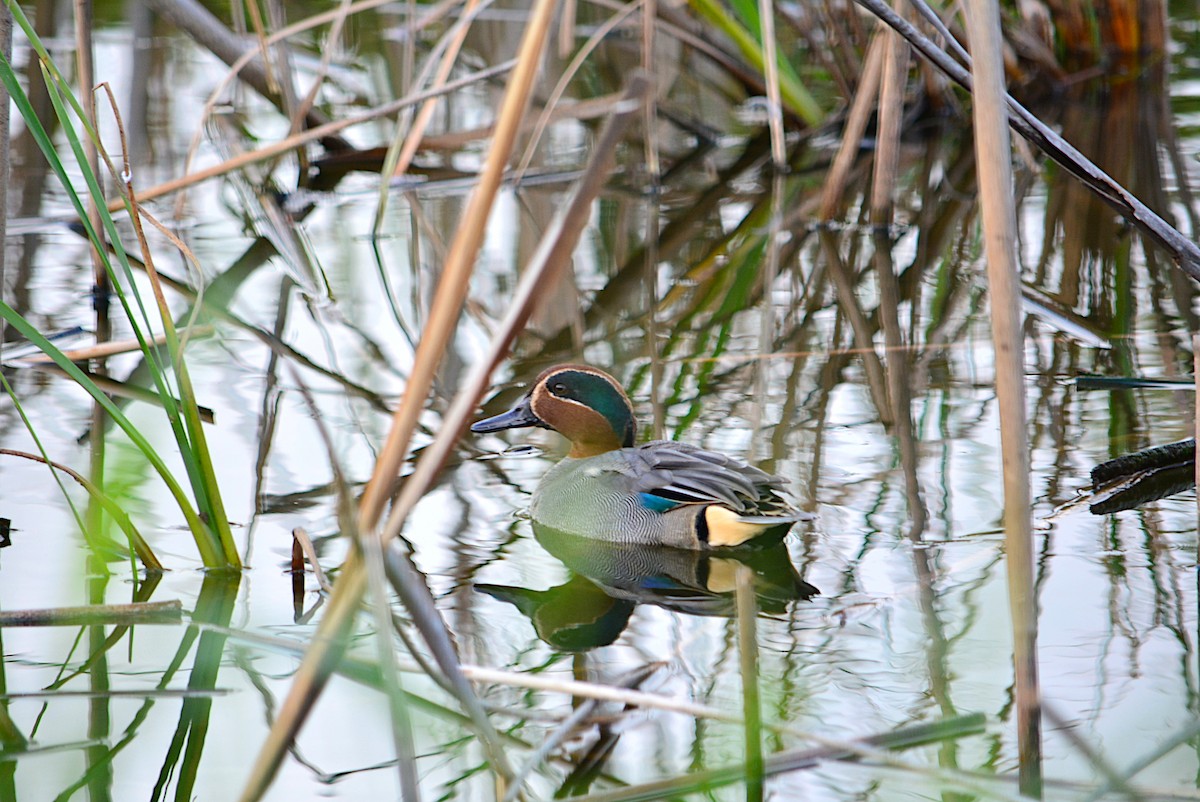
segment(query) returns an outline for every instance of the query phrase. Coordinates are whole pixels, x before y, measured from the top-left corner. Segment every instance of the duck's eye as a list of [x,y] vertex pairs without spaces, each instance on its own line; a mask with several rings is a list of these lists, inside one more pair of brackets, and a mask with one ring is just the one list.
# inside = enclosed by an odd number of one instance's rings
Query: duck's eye
[[553,394],[561,396],[567,393],[567,387],[565,383],[561,382],[556,382],[550,385],[550,388]]

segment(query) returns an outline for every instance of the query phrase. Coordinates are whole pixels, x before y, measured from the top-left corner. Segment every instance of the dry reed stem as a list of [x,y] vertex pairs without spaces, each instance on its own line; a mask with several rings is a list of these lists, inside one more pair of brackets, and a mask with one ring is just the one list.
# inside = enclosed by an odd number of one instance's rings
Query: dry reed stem
[[532,90],[554,6],[550,0],[537,0],[519,49],[514,70],[497,117],[496,132],[476,188],[470,198],[450,247],[432,304],[401,404],[393,417],[392,426],[360,503],[359,526],[364,533],[373,532],[386,503],[404,458],[418,417],[422,411],[437,367],[457,323],[467,292],[476,256],[485,236],[487,223]]
[[[71,362],[85,362],[96,359],[102,359],[120,354],[140,351],[140,344],[135,340],[126,340],[110,341],[89,346],[66,350],[60,352]],[[33,355],[3,362],[4,365],[37,367],[55,364],[53,359],[45,354],[39,353]],[[212,336],[215,330],[213,325],[207,324],[190,328],[192,338],[206,338]],[[146,340],[147,345],[162,345],[165,341],[165,336],[160,334]]]
[[[572,202],[565,207],[556,225],[551,226],[540,250],[524,274],[516,292],[508,315],[498,328],[486,358],[477,365],[447,412],[439,435],[423,452],[415,470],[406,482],[382,536],[386,539],[397,533],[408,511],[423,494],[452,449],[489,382],[491,372],[507,352],[508,346],[531,312],[540,285],[564,268],[588,216],[587,212],[608,173],[616,146],[640,103],[640,92],[649,91],[644,79],[631,86],[628,99],[617,108],[617,114],[593,148],[593,161]],[[331,604],[317,633],[318,638],[333,625],[326,622],[340,620],[343,628],[356,607],[342,600],[359,598],[365,588],[362,566],[357,552],[352,552],[335,587],[333,600],[344,605]],[[297,674],[288,702],[303,683],[318,692],[327,677],[320,672],[320,662],[332,656],[317,653],[338,645],[326,639],[315,644],[309,651]],[[282,708],[277,723],[284,717]]]
[[279,81],[274,74],[272,63],[270,57],[270,46],[267,40],[266,28],[257,0],[247,0],[244,6],[248,14],[258,49],[256,54],[260,56],[263,63],[265,78],[268,89],[275,94],[280,93]]
[[[903,118],[909,47],[895,31],[885,31],[882,77],[879,89],[878,124],[870,205],[870,218],[873,226],[884,227],[891,225],[893,214],[893,204],[899,160],[901,122]],[[898,14],[907,0],[892,0]]]
[[1041,771],[1040,709],[1037,663],[1037,602],[1035,594],[1029,480],[1029,445],[1026,421],[1024,377],[1024,339],[1021,321],[1021,293],[1015,245],[1017,238],[1008,118],[1006,107],[999,11],[993,3],[966,3],[967,30],[973,56],[973,109],[975,146],[994,343],[997,402],[1000,420],[1003,474],[1006,568],[1013,639],[1013,655],[1020,784],[1021,792],[1039,798],[1042,786]]
[[754,573],[747,565],[737,564],[735,587],[737,639],[740,671],[742,683],[743,724],[747,793],[747,800],[761,800],[763,792],[762,716],[758,680],[758,648],[756,627],[758,610],[754,586]]
[[850,171],[861,149],[861,144],[871,112],[876,106],[887,39],[886,35],[875,35],[869,44],[860,81],[855,91],[852,103],[843,131],[842,139],[837,153],[826,175],[817,218],[826,223],[838,216]]
[[[118,173],[107,150],[102,148],[98,151],[105,163],[128,208],[135,209],[137,213],[131,219],[144,257],[139,266],[146,273],[157,293],[161,293],[161,286],[165,285],[177,289],[174,282],[159,276],[153,265],[149,247],[140,221],[145,218],[179,250],[186,264],[194,270],[195,284],[195,303],[184,327],[183,337],[179,344],[179,352],[172,355],[182,362],[182,351],[198,328],[196,324],[204,298],[205,284],[203,280],[203,271],[196,256],[182,240],[140,205],[134,192],[132,163],[130,163],[128,143],[122,116],[110,83],[104,82],[100,86],[105,91],[118,133],[123,164],[123,169]],[[166,307],[165,298],[160,308]]]
[[776,170],[784,170],[787,164],[783,122],[783,110],[780,87],[776,36],[775,31],[774,5],[772,0],[758,0],[758,8],[760,19],[760,36],[763,44],[766,88],[768,103],[768,127],[770,132],[772,160]]
[[[657,109],[657,92],[656,87],[645,94],[643,101],[643,134],[646,169],[652,183],[653,198],[656,202],[660,192],[661,164],[659,151]],[[647,76],[657,76],[654,62],[656,38],[656,25],[659,9],[658,0],[644,0],[641,18],[641,67]],[[656,219],[651,228],[657,231],[657,216],[659,211],[655,202],[651,215]]]
[[839,309],[849,325],[856,345],[855,349],[861,356],[869,390],[881,422],[890,427],[894,422],[887,378],[880,356],[874,345],[874,333],[856,294],[850,268],[842,258],[838,250],[838,238],[832,231],[819,231],[821,248],[827,267],[827,273],[834,285]]
[[25,626],[75,626],[100,624],[127,625],[142,623],[178,623],[182,617],[182,603],[177,599],[158,602],[136,602],[123,604],[93,605],[9,611],[0,611],[0,627]]
[[[80,98],[85,114],[85,122],[93,130],[97,130],[95,99],[92,91],[95,84],[92,39],[92,4],[86,0],[74,0],[75,57],[80,90]],[[103,246],[97,243],[89,243],[93,270],[94,292],[97,299],[96,312],[98,318],[103,317],[107,308],[108,276],[100,250]],[[86,162],[93,175],[100,177],[99,160],[95,142],[89,137],[84,137],[83,144]],[[104,236],[96,199],[90,191],[87,195],[87,213],[93,229],[99,238]],[[103,338],[108,327],[98,319],[97,328]]]
[[490,374],[507,353],[508,347],[531,313],[541,287],[553,282],[565,268],[587,221],[592,202],[599,193],[611,169],[616,147],[645,93],[650,91],[649,82],[641,75],[631,77],[624,100],[614,108],[614,116],[592,147],[592,160],[577,186],[574,195],[552,223],[519,283],[505,318],[500,322],[486,355],[468,377],[443,419],[443,433],[426,449],[396,502],[385,531],[385,538],[396,535],[403,517],[423,492],[422,485],[429,483],[457,443],[458,435],[465,427],[490,380]]
[[[486,357],[473,368],[443,419],[441,431],[432,444],[426,448],[395,503],[380,536],[384,543],[397,537],[409,513],[430,486],[456,444],[490,381],[491,373],[508,352],[508,348],[531,314],[541,288],[556,281],[568,264],[589,217],[592,205],[611,172],[617,146],[649,87],[647,79],[636,74],[630,80],[625,100],[617,106],[615,115],[592,146],[592,158],[569,201],[552,222],[518,285],[507,316],[502,320],[492,340]],[[427,587],[409,588],[429,610],[436,623],[443,626]],[[441,665],[451,683],[462,684],[462,692],[472,699],[458,664]],[[416,572],[407,556],[393,553],[412,574]]]

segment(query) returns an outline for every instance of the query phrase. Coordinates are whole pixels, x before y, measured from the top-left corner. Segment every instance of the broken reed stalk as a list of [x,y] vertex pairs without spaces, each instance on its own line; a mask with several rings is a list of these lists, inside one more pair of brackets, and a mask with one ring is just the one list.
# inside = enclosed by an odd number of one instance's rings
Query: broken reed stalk
[[1041,796],[1040,706],[1036,647],[1037,623],[1029,484],[1029,445],[1026,424],[1024,378],[1024,342],[1021,321],[1021,293],[1015,247],[1017,238],[1008,118],[1006,108],[999,10],[994,3],[974,2],[965,5],[967,29],[973,60],[974,91],[973,111],[976,158],[992,319],[997,401],[1000,419],[1003,474],[1006,567],[1012,628],[1020,791],[1035,798]]
[[[417,419],[423,410],[433,378],[460,316],[476,257],[486,231],[486,225],[530,97],[556,4],[551,0],[538,0],[531,13],[519,47],[514,73],[506,91],[496,123],[496,135],[447,257],[401,403],[393,416],[392,426],[359,506],[357,529],[363,537],[381,537],[385,545],[392,526],[380,533],[377,526],[407,453]],[[269,786],[284,755],[324,687],[345,646],[345,640],[365,590],[366,578],[361,556],[356,549],[346,561],[324,617],[242,791],[243,802],[259,799]],[[462,694],[460,700],[477,726],[492,764],[502,777],[510,776],[505,759],[491,736],[495,732],[456,666],[442,666]],[[448,451],[462,429],[447,422],[437,441]],[[429,590],[421,583],[411,591],[429,598]],[[419,485],[415,474],[405,484],[406,491]],[[427,449],[417,469],[428,462],[431,449]],[[482,390],[468,399],[472,410]],[[437,470],[434,466],[426,472],[430,481]],[[432,643],[434,633],[422,633]],[[460,399],[471,390],[463,389]],[[423,494],[424,484],[416,492]]]
[[113,519],[115,524],[125,533],[135,553],[148,571],[162,571],[163,567],[149,545],[142,537],[124,510],[104,494],[101,488],[84,476],[68,466],[51,460],[45,456],[12,449],[0,448],[0,455],[12,456],[42,463],[56,471],[60,471],[70,477],[88,492],[90,501],[102,506]]

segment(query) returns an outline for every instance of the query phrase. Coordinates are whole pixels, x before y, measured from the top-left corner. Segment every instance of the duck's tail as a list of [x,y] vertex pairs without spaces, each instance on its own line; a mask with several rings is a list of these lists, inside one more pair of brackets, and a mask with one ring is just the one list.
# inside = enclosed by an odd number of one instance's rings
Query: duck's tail
[[707,545],[713,548],[726,548],[744,545],[760,537],[770,534],[784,535],[793,523],[813,519],[813,514],[797,510],[790,511],[788,515],[760,516],[741,515],[725,507],[716,504],[707,506],[702,519],[707,531]]

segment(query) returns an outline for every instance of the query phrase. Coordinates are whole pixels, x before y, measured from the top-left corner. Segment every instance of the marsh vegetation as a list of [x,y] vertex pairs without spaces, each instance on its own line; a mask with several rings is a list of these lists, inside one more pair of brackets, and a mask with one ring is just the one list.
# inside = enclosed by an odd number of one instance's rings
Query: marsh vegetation
[[[0,73],[14,112],[5,152],[0,441],[0,800],[87,799],[886,799],[1195,799],[1200,766],[1196,495],[1183,468],[1164,498],[1119,504],[1121,487],[1094,493],[1088,472],[1102,460],[1193,435],[1200,221],[1200,14],[1192,3],[1023,3],[990,20],[902,1],[897,13],[927,39],[913,48],[878,20],[890,7],[837,2],[390,2],[200,5],[179,0],[75,5],[6,5],[16,24]],[[506,409],[547,365],[582,361],[611,371],[629,391],[646,437],[679,440],[739,456],[787,479],[797,505],[817,515],[774,548],[723,554],[625,553],[544,533],[527,516],[530,493],[563,444],[548,432],[462,437],[470,420]],[[977,99],[955,81],[963,46],[985,59],[980,32],[999,34],[1017,134],[1004,146],[1004,101]],[[1012,287],[1001,291],[987,234],[1007,213],[1016,229]],[[1013,310],[1013,339],[995,346],[1001,307]],[[995,190],[996,162],[1014,172]]]

